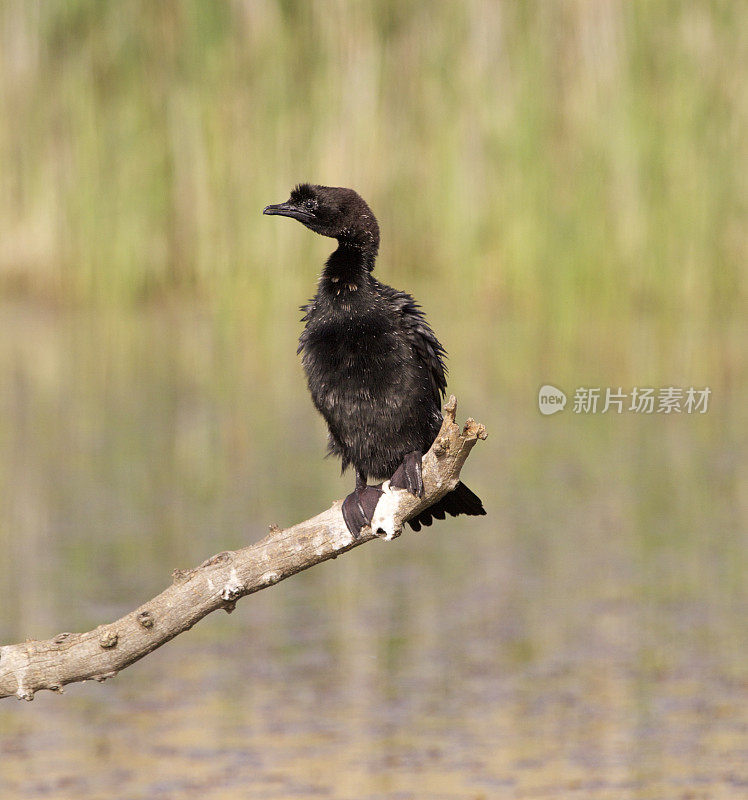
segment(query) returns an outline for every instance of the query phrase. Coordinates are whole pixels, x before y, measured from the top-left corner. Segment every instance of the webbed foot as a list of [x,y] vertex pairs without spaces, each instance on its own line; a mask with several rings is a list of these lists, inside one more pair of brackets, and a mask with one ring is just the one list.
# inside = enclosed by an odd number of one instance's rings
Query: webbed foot
[[347,526],[354,539],[358,539],[362,528],[371,524],[371,520],[379,500],[383,492],[379,485],[358,487],[344,499],[342,506],[342,513]]
[[417,497],[423,497],[424,493],[424,489],[422,475],[422,453],[419,451],[413,451],[405,455],[403,462],[397,469],[391,479],[390,486],[393,488],[405,489]]

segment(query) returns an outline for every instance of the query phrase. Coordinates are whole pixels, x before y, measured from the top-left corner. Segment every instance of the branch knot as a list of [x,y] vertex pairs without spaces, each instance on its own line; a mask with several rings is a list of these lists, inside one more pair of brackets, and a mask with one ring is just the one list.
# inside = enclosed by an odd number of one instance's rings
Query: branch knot
[[99,643],[102,648],[107,649],[114,648],[118,644],[119,634],[115,631],[106,631],[99,639]]

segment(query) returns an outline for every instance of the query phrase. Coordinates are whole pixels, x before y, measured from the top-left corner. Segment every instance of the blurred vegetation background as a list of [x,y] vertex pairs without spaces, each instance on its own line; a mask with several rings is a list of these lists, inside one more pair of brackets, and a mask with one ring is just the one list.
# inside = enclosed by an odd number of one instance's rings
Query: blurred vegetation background
[[744,4],[731,2],[466,3],[334,3],[171,1],[103,3],[93,0],[3,3],[0,223],[0,285],[4,295],[57,305],[137,306],[174,300],[199,303],[212,315],[242,316],[264,338],[310,288],[310,278],[329,245],[261,219],[260,209],[300,180],[356,186],[382,218],[382,275],[407,286],[426,284],[484,314],[530,320],[548,359],[593,358],[596,370],[611,362],[619,381],[671,377],[725,378],[734,359],[731,332],[745,309],[748,86]]
[[[468,463],[466,481],[484,497],[490,517],[435,527],[428,540],[407,536],[387,551],[369,546],[252,599],[244,622],[205,621],[191,652],[206,674],[181,665],[182,639],[101,691],[124,708],[106,760],[93,743],[68,737],[71,763],[104,782],[133,724],[144,741],[165,735],[130,717],[138,674],[151,676],[150,697],[177,708],[158,670],[168,668],[191,686],[189,715],[216,719],[212,741],[221,741],[233,713],[257,733],[262,754],[268,697],[281,730],[297,732],[319,712],[287,717],[305,699],[276,697],[278,686],[310,680],[298,641],[340,682],[360,673],[356,698],[340,698],[331,684],[307,688],[327,701],[330,718],[351,719],[364,752],[390,757],[381,715],[416,704],[455,749],[479,747],[450,737],[477,730],[490,750],[496,729],[515,742],[481,755],[487,771],[533,788],[533,758],[550,767],[541,779],[555,785],[619,768],[647,795],[657,781],[698,768],[729,798],[737,744],[734,681],[744,680],[745,533],[748,516],[748,330],[746,324],[748,235],[748,5],[730,0],[565,2],[269,0],[4,0],[0,5],[0,566],[0,636],[9,641],[97,624],[159,592],[169,571],[258,538],[268,523],[290,524],[317,512],[349,487],[323,459],[325,433],[307,395],[295,349],[299,312],[333,243],[260,213],[301,181],[355,187],[371,205],[383,229],[378,277],[417,296],[450,354],[450,388],[492,436]],[[576,386],[711,386],[707,415],[539,416],[536,391],[548,381],[572,394]],[[3,796],[32,797],[49,772],[44,699],[37,717],[0,716],[0,735],[31,742]],[[112,731],[111,717],[70,701],[55,724],[64,731]],[[209,697],[217,640],[235,706]],[[340,795],[361,797],[390,771],[378,765]],[[140,770],[143,796],[157,797],[158,754]],[[455,798],[496,789],[465,784],[468,768],[456,766]],[[244,623],[258,644],[251,659],[234,633]],[[293,757],[277,769],[319,780]],[[687,702],[681,717],[660,713],[677,696]],[[558,741],[593,754],[585,768]],[[446,775],[437,747],[428,774]],[[76,785],[77,797],[95,797],[95,786]],[[558,684],[569,665],[580,682]],[[572,698],[566,712],[556,705],[560,690]]]

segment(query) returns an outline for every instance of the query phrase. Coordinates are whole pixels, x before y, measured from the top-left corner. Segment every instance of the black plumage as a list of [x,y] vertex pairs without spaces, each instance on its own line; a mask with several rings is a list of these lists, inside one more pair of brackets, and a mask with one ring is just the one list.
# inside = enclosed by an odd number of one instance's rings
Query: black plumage
[[[316,233],[338,239],[338,247],[327,260],[315,297],[303,308],[305,326],[298,343],[313,402],[328,423],[330,452],[341,457],[344,471],[350,464],[356,469],[356,490],[344,501],[343,514],[354,535],[369,522],[381,492],[378,486],[367,486],[368,477],[378,482],[392,478],[391,484],[422,495],[421,457],[432,444],[442,424],[440,405],[446,389],[445,352],[413,297],[379,282],[372,275],[379,244],[379,230],[376,218],[362,198],[350,189],[303,184],[294,189],[287,203],[266,207],[264,213],[294,217]],[[461,482],[456,488],[409,522],[417,530],[446,514],[486,514],[479,498]]]

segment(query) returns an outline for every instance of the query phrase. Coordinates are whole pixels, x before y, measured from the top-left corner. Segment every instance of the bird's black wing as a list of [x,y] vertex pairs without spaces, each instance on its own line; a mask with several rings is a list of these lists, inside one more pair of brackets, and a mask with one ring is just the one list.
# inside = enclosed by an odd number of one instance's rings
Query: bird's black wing
[[[303,312],[303,315],[300,321],[307,323],[310,319],[313,311],[315,298],[311,298],[307,303],[299,307],[299,310]],[[297,355],[301,354],[306,344],[308,336],[306,325],[299,337],[299,343],[297,349]]]
[[411,295],[379,283],[379,288],[400,314],[401,324],[419,359],[426,367],[430,382],[434,401],[438,409],[441,404],[447,385],[447,370],[444,360],[447,353],[426,321],[425,316],[419,305]]

